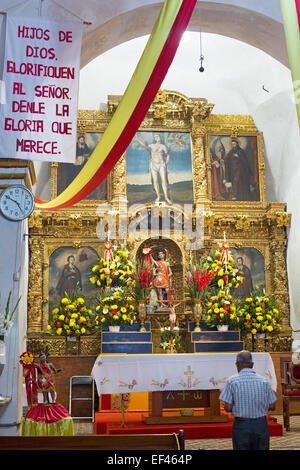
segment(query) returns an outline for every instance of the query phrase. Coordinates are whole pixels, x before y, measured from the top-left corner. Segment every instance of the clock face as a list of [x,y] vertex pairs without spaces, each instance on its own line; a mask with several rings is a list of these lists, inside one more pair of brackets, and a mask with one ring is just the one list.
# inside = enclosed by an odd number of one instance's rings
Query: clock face
[[34,198],[30,190],[24,186],[20,185],[13,185],[3,190],[0,196],[0,208],[3,215],[8,219],[18,221],[24,219],[30,215],[34,208]]

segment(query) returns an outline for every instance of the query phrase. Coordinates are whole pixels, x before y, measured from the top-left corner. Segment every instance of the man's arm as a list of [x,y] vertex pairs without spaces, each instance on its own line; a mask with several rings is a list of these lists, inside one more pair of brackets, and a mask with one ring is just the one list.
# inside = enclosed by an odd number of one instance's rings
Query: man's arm
[[268,411],[274,411],[276,406],[276,402],[272,403],[269,405]]
[[224,403],[224,410],[227,412],[231,412],[233,407],[233,405],[229,403],[225,402]]

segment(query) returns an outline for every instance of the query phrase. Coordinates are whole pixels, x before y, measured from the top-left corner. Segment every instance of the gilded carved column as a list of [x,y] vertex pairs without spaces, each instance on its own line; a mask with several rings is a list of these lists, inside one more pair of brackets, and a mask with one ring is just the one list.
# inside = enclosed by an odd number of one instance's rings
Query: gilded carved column
[[192,130],[191,134],[193,149],[193,156],[194,188],[194,199],[196,204],[202,202],[207,201],[208,197],[207,174],[207,167],[205,159],[204,140],[206,130],[204,126],[195,126]]
[[124,153],[113,169],[112,178],[112,190],[111,199],[112,203],[117,203],[120,201],[126,201],[126,154]]
[[289,311],[289,300],[287,279],[286,266],[285,254],[286,248],[286,240],[273,239],[270,244],[271,251],[272,269],[272,292],[276,298],[281,312],[283,317],[283,325],[285,330],[289,329],[290,324]]
[[30,250],[29,271],[28,305],[28,333],[39,332],[41,331],[42,321],[42,288],[43,272],[42,268],[43,250],[43,242],[34,238],[30,238],[29,243]]

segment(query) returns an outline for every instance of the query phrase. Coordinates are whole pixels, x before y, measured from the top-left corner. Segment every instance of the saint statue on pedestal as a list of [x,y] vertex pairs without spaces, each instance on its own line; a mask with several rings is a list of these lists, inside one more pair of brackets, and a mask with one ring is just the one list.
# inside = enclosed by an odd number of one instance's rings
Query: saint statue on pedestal
[[169,263],[166,259],[166,252],[161,249],[158,252],[157,261],[151,255],[151,259],[154,265],[155,273],[156,275],[154,279],[153,284],[157,292],[158,300],[168,300],[168,291],[172,285],[172,278],[173,274]]

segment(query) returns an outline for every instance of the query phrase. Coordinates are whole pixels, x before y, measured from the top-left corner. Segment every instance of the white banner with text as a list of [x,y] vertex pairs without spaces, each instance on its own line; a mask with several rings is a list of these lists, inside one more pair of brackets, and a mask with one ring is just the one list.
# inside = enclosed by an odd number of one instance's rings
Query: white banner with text
[[82,33],[82,22],[76,21],[69,22],[40,17],[19,17],[8,14],[6,24],[6,33],[5,52],[2,83],[2,91],[0,107],[0,158],[12,158],[53,162],[75,162],[77,124],[78,90]]

